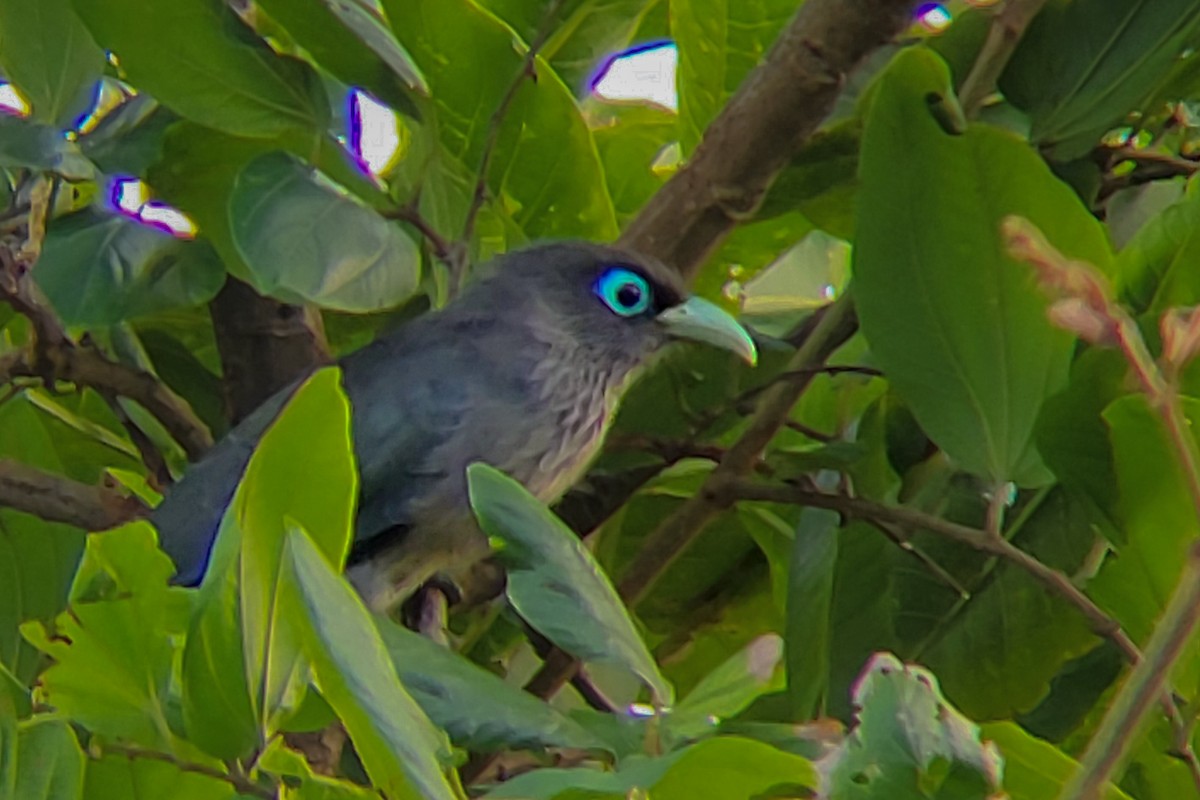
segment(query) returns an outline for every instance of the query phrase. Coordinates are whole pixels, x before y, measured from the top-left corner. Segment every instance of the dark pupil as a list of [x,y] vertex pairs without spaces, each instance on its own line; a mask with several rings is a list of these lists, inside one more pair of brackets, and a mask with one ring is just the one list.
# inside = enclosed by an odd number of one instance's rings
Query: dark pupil
[[631,283],[624,283],[618,290],[616,294],[616,298],[623,308],[633,308],[639,303],[642,297],[642,290],[637,284]]

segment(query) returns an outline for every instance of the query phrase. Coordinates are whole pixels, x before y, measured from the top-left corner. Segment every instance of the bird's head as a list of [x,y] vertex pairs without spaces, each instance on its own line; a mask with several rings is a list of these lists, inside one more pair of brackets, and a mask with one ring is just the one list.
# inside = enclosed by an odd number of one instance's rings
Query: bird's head
[[689,295],[679,274],[660,262],[610,246],[573,242],[544,244],[512,252],[497,261],[497,277],[509,292],[515,292],[533,315],[552,320],[554,325],[570,331],[575,339],[598,351],[620,351],[640,360],[672,340],[700,341],[733,352],[753,365],[758,354],[749,333],[725,311],[700,297]]

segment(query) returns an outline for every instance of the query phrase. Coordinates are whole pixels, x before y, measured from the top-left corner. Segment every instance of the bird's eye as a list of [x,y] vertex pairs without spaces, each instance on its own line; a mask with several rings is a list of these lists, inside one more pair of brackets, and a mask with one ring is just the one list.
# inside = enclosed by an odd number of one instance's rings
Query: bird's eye
[[652,290],[646,279],[632,270],[620,267],[613,267],[603,273],[594,286],[594,291],[611,310],[621,316],[633,316],[643,313],[650,307]]

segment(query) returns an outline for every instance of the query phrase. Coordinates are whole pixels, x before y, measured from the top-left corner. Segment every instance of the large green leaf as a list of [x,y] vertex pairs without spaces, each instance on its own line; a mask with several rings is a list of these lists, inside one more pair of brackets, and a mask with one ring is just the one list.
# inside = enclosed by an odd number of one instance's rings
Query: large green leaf
[[1002,131],[979,125],[960,133],[944,130],[930,106],[930,96],[952,105],[947,67],[935,54],[912,47],[899,55],[881,78],[864,133],[854,267],[856,301],[863,330],[882,369],[928,435],[964,468],[991,481],[1036,485],[1051,478],[1033,445],[1033,426],[1043,400],[1065,384],[1073,345],[1070,335],[1051,326],[1045,315],[1046,301],[1034,283],[1030,268],[1006,256],[998,225],[1007,214],[1021,214],[1046,231],[1059,249],[1108,269],[1111,259],[1103,229],[1074,195],[1023,142]]
[[[1145,643],[1162,613],[1186,563],[1186,552],[1200,528],[1179,460],[1160,419],[1142,395],[1129,395],[1113,401],[1103,413],[1109,426],[1116,466],[1118,491],[1117,512],[1126,539],[1114,557],[1107,558],[1098,575],[1087,586],[1088,594],[1118,621],[1135,642]],[[1176,688],[1188,696],[1200,686],[1200,642],[1193,641],[1174,673]],[[1193,426],[1200,420],[1200,401],[1186,397],[1184,408]]]
[[[15,786],[11,795],[4,795],[4,786],[0,783],[0,798],[16,800],[75,800],[80,797],[83,788],[85,759],[78,741],[69,724],[65,721],[44,717],[27,721],[18,729],[15,770]],[[4,772],[0,768],[0,781]]]
[[401,627],[389,619],[378,617],[376,623],[400,680],[423,710],[437,726],[446,730],[457,745],[482,752],[506,748],[564,747],[587,749],[599,747],[599,742],[578,725],[547,704],[430,639]]
[[1118,290],[1124,301],[1133,305],[1136,310],[1160,313],[1173,306],[1192,305],[1200,300],[1200,281],[1196,278],[1194,266],[1200,254],[1200,183],[1192,179],[1184,196],[1148,221],[1121,250],[1118,257]]
[[517,482],[488,465],[478,462],[467,467],[468,486],[472,506],[484,532],[504,542],[499,557],[508,569],[507,595],[514,608],[528,623],[568,653],[584,660],[618,665],[638,676],[653,693],[657,705],[670,705],[674,692],[657,667],[612,584],[577,536]]
[[656,758],[634,757],[624,760],[616,773],[605,773],[584,769],[547,769],[535,770],[501,785],[487,794],[486,798],[519,798],[523,800],[564,799],[615,800],[643,796],[664,800],[743,800],[749,797],[804,797],[813,795],[818,785],[818,775],[810,761],[763,743],[741,737],[724,736],[706,740],[668,755]]
[[232,784],[219,778],[186,769],[186,765],[148,758],[131,758],[125,755],[110,755],[90,761],[87,766],[82,800],[113,800],[117,798],[152,798],[169,797],[173,800],[244,800],[244,796],[238,795]]
[[155,533],[147,523],[141,522],[89,537],[85,557],[72,586],[70,610],[57,617],[51,631],[40,623],[28,623],[21,629],[28,639],[56,662],[40,676],[38,691],[41,700],[96,733],[129,739],[151,747],[170,746],[175,739],[169,724],[168,689],[179,640],[191,609],[187,591],[166,586],[173,569],[169,559],[154,547]]
[[350,445],[348,402],[340,389],[338,370],[328,369],[316,373],[299,388],[260,441],[221,525],[184,655],[184,711],[190,735],[216,755],[228,757],[272,733],[281,716],[298,699],[290,695],[302,650],[292,628],[280,623],[284,539],[289,525],[298,523],[308,529],[326,556],[340,564],[349,544],[358,481]]
[[175,0],[169,3],[147,3],[140,0],[73,0],[74,8],[99,44],[113,51],[129,81],[187,119],[236,135],[268,138],[295,131],[306,132],[314,142],[328,121],[328,104],[315,72],[298,60],[281,57],[244,25],[227,4],[205,0]]
[[856,685],[854,703],[859,709],[857,725],[840,748],[829,756],[828,793],[832,798],[875,798],[893,800],[936,798],[943,800],[984,800],[998,793],[1003,763],[994,746],[981,742],[979,729],[943,699],[933,676],[923,668],[903,664],[892,655],[883,653],[874,656]]
[[76,121],[92,105],[95,89],[104,68],[104,53],[93,41],[71,7],[70,0],[39,0],[36,4],[20,0],[4,0],[0,5],[0,66],[6,76],[21,92],[30,105],[31,117],[57,128],[72,127]]
[[674,140],[676,133],[676,116],[667,110],[647,105],[599,105],[591,114],[592,132],[604,170],[605,178],[618,220],[624,226],[661,186],[667,177],[652,168],[663,149]]
[[840,532],[840,516],[835,512],[823,509],[805,509],[796,530],[790,562],[786,604],[787,614],[786,641],[787,686],[790,706],[798,719],[812,719],[821,715],[828,687],[830,660],[830,641],[833,636],[831,610],[833,601]]
[[1165,77],[1200,25],[1200,7],[1188,0],[1055,0],[1039,13],[1023,37],[998,84],[1009,100],[1032,116],[1031,138],[1039,144],[1055,146],[1055,155],[1065,160],[1084,154],[1098,143],[1100,136],[1116,124]]
[[[1078,763],[1048,742],[1037,739],[1012,722],[998,722],[981,726],[983,737],[997,746],[1004,758],[1004,790],[1012,800],[1040,800],[1058,796],[1071,776],[1079,767]],[[1107,784],[1104,795],[1105,800],[1129,800],[1129,796],[1113,785]]]
[[88,326],[111,325],[129,318],[174,307],[204,303],[215,295],[225,279],[224,268],[207,243],[184,241],[162,231],[121,216],[91,209],[55,221],[49,229],[35,277],[62,320],[69,325]]
[[368,0],[323,0],[315,3],[308,0],[263,0],[259,5],[289,32],[316,62],[348,85],[362,87],[397,110],[410,111],[414,108],[410,92],[427,93],[424,79],[408,54],[391,33]]
[[763,59],[778,33],[796,12],[797,0],[675,0],[670,4],[671,32],[680,53],[676,81],[679,93],[680,138],[685,154],[690,154],[700,140],[705,129],[745,78]]
[[284,544],[282,586],[289,612],[284,623],[293,628],[311,664],[316,684],[345,727],[371,781],[388,799],[417,798],[454,800],[456,796],[440,766],[449,750],[445,735],[434,726],[399,681],[378,632],[360,598],[306,532],[293,527]]
[[[459,230],[474,191],[475,178],[488,139],[491,117],[519,71],[523,56],[509,27],[470,0],[384,0],[383,5],[397,38],[406,46],[427,78],[434,99],[429,123],[438,143],[434,162],[449,162],[423,175],[434,194],[427,202],[442,201],[443,208],[431,216],[442,229],[454,234]],[[538,80],[524,80],[506,114],[487,175],[487,187],[498,208],[511,216],[527,238],[576,236],[602,240],[616,238],[616,222],[594,143],[573,96],[547,62],[537,60]],[[408,165],[417,175],[408,179],[414,186],[422,184],[421,164]],[[463,42],[470,42],[471,59],[462,59]]]
[[237,174],[229,200],[229,226],[234,244],[249,270],[251,281],[260,292],[294,302],[311,302],[341,311],[368,312],[397,305],[416,292],[420,273],[420,253],[415,243],[398,227],[322,180],[310,170],[283,153],[272,153],[252,160]]

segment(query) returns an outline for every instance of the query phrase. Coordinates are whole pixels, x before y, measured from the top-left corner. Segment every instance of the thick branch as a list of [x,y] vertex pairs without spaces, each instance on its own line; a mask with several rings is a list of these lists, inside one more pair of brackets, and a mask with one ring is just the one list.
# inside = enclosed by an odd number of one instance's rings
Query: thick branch
[[753,215],[774,178],[829,113],[848,74],[869,54],[904,31],[910,24],[915,3],[910,0],[807,0],[775,43],[765,62],[750,75],[706,131],[702,141],[683,168],[648,202],[622,236],[620,244],[673,265],[688,277],[695,274],[708,254],[737,223]]
[[68,524],[90,531],[106,530],[143,515],[147,510],[135,497],[128,497],[103,487],[85,484],[65,477],[44,472],[30,466],[6,459],[0,459],[0,506],[8,507],[31,514],[48,521]]
[[222,364],[224,392],[230,418],[235,423],[245,417],[276,392],[313,367],[330,360],[321,318],[315,311],[262,296],[247,284],[230,277],[220,292],[210,303],[210,311]]

